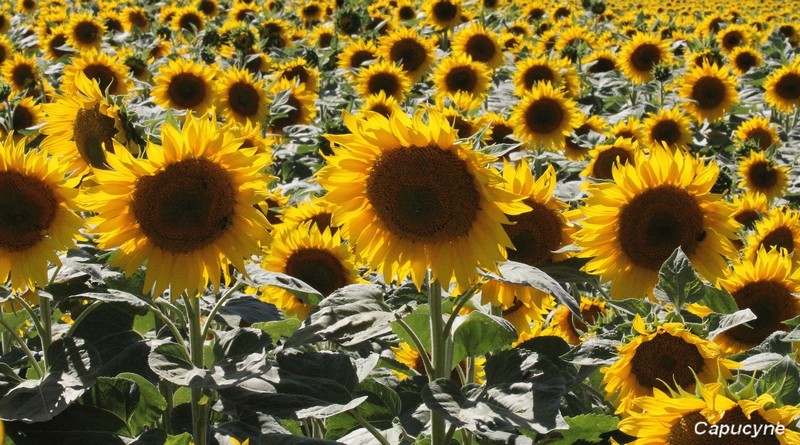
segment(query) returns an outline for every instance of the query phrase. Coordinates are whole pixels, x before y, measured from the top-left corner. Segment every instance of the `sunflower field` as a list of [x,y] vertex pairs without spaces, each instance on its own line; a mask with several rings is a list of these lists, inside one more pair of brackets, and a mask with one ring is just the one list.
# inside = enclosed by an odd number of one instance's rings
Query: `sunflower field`
[[0,445],[198,445],[800,444],[800,236],[800,3],[774,0],[131,0],[0,0]]

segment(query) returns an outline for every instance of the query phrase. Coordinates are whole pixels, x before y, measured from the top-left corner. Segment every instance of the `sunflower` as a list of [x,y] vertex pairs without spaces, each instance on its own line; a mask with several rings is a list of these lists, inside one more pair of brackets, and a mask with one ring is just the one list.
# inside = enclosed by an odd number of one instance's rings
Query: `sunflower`
[[657,35],[653,34],[638,33],[620,49],[621,69],[623,73],[635,83],[640,84],[648,82],[653,79],[653,68],[657,65],[671,62],[671,54],[667,42],[662,39]]
[[777,28],[779,33],[783,38],[787,39],[792,47],[797,47],[800,42],[800,32],[794,24],[788,23],[782,23]]
[[786,249],[789,253],[800,252],[800,211],[785,207],[779,207],[771,210],[756,223],[753,234],[747,236],[746,241],[747,246],[742,254],[744,258],[754,261],[758,252],[762,247],[769,251],[773,248]]
[[587,67],[587,71],[591,74],[597,74],[615,71],[619,69],[617,61],[618,57],[615,52],[608,48],[604,48],[602,49],[596,50],[588,55],[582,60],[582,64]]
[[431,25],[440,29],[445,29],[453,27],[461,22],[461,5],[459,0],[425,0],[422,8],[428,21]]
[[384,91],[379,91],[378,93],[366,97],[364,104],[361,108],[361,112],[376,112],[388,118],[395,112],[402,112],[402,109],[395,98],[392,96],[387,96]]
[[284,20],[275,18],[265,19],[259,28],[259,34],[262,40],[262,48],[265,52],[272,48],[285,48],[291,45],[290,35],[289,33],[293,26],[292,24]]
[[[329,229],[321,232],[313,225],[308,223],[295,227],[286,226],[276,229],[272,245],[261,266],[266,270],[284,273],[305,282],[326,297],[338,289],[360,281],[354,262],[354,258],[347,245],[342,243],[339,232],[332,234]],[[279,288],[269,286],[261,288],[261,299],[277,306],[290,316],[304,319],[313,308],[287,291]]]
[[505,249],[512,244],[501,225],[510,223],[504,213],[518,214],[526,210],[519,197],[503,189],[501,176],[483,167],[495,159],[455,144],[458,135],[440,112],[429,109],[425,115],[418,113],[411,119],[403,113],[395,113],[389,119],[375,113],[359,118],[345,113],[344,121],[351,134],[326,136],[336,147],[326,166],[318,172],[318,180],[328,192],[325,199],[335,206],[332,225],[343,225],[356,249],[359,258],[363,258],[389,282],[396,277],[401,280],[410,275],[416,286],[420,289],[430,267],[432,277],[447,287],[454,277],[460,288],[465,288],[479,276],[475,266],[497,271],[495,262],[505,258]]
[[195,4],[195,8],[209,18],[215,17],[219,12],[220,10],[218,2],[215,0],[197,0]]
[[354,39],[346,43],[338,57],[338,68],[348,71],[348,74],[352,74],[352,72],[356,72],[366,63],[372,61],[377,60],[379,56],[379,50],[376,44],[370,40],[360,39]]
[[621,120],[607,131],[607,136],[614,138],[620,138],[631,139],[639,142],[638,137],[640,133],[641,122],[639,118],[635,116],[631,116],[623,121]]
[[687,112],[692,115],[700,122],[704,120],[711,122],[718,120],[734,105],[738,102],[735,78],[731,75],[726,67],[705,64],[700,67],[693,67],[683,77],[680,82],[679,95],[683,98],[689,100],[683,104]]
[[272,155],[272,146],[274,142],[273,138],[264,136],[264,132],[260,124],[247,121],[242,124],[233,121],[224,127],[223,131],[229,132],[236,138],[241,140],[240,149],[246,149],[255,148],[257,153],[265,155],[270,159]]
[[328,203],[322,198],[314,197],[309,200],[305,200],[293,206],[284,208],[282,220],[285,227],[296,228],[309,224],[314,227],[321,233],[329,230],[334,235],[339,229],[331,224],[334,207]]
[[7,60],[11,57],[14,51],[14,48],[10,40],[4,35],[0,35],[0,66]]
[[749,47],[737,47],[728,56],[731,69],[740,76],[747,74],[751,69],[759,67],[763,65],[763,58],[759,50]]
[[325,11],[322,4],[313,0],[307,0],[298,7],[298,16],[302,18],[304,23],[308,26],[318,23],[323,16]]
[[144,8],[137,6],[132,6],[124,9],[122,13],[122,21],[125,27],[128,32],[141,31],[147,31],[149,28],[150,18]]
[[440,61],[433,75],[436,91],[435,95],[438,100],[443,102],[445,98],[451,98],[459,109],[475,109],[484,102],[489,84],[491,80],[491,72],[484,64],[472,61],[469,55],[451,55]]
[[473,22],[461,29],[453,36],[453,54],[465,54],[471,57],[473,61],[479,62],[485,64],[490,68],[497,68],[503,65],[504,61],[503,51],[496,34],[478,22]]
[[254,207],[262,200],[259,191],[269,178],[259,172],[267,166],[268,158],[256,155],[254,150],[239,150],[240,141],[218,130],[215,120],[188,116],[181,131],[166,123],[162,128],[162,146],[149,145],[147,159],[134,159],[122,146],[106,157],[114,171],[95,169],[94,173],[97,185],[88,192],[86,207],[98,215],[90,220],[101,249],[119,248],[112,257],[110,265],[121,268],[127,275],[133,274],[144,261],[148,261],[143,289],[157,296],[170,286],[173,298],[185,291],[192,298],[210,285],[215,289],[219,286],[221,272],[231,264],[240,271],[244,271],[244,259],[261,251],[260,241],[268,241],[268,223],[264,215]]
[[[703,445],[712,443],[743,444],[777,444],[786,445],[800,443],[800,434],[789,428],[800,413],[800,409],[792,406],[778,406],[770,394],[764,394],[754,399],[738,399],[726,391],[721,383],[715,382],[707,385],[699,384],[696,390],[700,396],[681,391],[671,396],[655,387],[652,396],[644,396],[633,402],[639,412],[633,412],[619,423],[618,427],[620,431],[636,438],[632,445],[664,444],[669,445]],[[730,435],[723,435],[719,438],[709,435],[711,427],[716,427],[718,431],[731,431]],[[777,424],[783,427],[783,434],[775,434]],[[751,436],[756,431],[764,431],[762,435]]]
[[17,139],[22,135],[21,131],[25,130],[38,125],[43,121],[43,114],[41,111],[41,106],[34,101],[31,97],[24,97],[14,106],[10,116],[10,126],[7,130],[6,135],[11,132],[14,132]]
[[362,97],[383,93],[388,97],[392,97],[398,101],[402,102],[411,88],[410,81],[403,70],[393,62],[381,60],[376,63],[370,65],[359,71],[357,82],[358,89]]
[[319,85],[319,72],[316,68],[312,67],[302,58],[298,58],[281,64],[276,70],[276,75],[278,79],[285,79],[293,83],[297,81],[303,84],[306,90],[315,93],[317,92]]
[[21,290],[47,284],[48,263],[60,264],[57,253],[75,245],[73,239],[83,225],[83,220],[70,209],[76,208],[77,191],[74,183],[65,181],[67,172],[64,164],[53,158],[49,158],[45,151],[31,150],[26,153],[24,141],[14,142],[13,137],[7,137],[0,148],[0,281],[6,283],[9,279],[12,290]]
[[578,345],[584,340],[584,336],[589,330],[589,326],[593,326],[605,315],[611,312],[604,301],[597,299],[591,299],[581,296],[580,307],[581,318],[576,317],[566,306],[560,305],[553,311],[549,317],[549,325],[542,331],[542,335],[557,336],[562,338],[568,343],[572,345]]
[[731,242],[739,226],[731,217],[733,210],[730,204],[720,200],[720,195],[709,193],[719,173],[719,168],[715,162],[706,163],[680,151],[672,152],[664,148],[652,147],[649,158],[641,157],[636,160],[636,165],[622,164],[612,169],[613,183],[592,184],[588,186],[589,195],[580,210],[586,218],[580,223],[583,228],[575,234],[575,244],[582,248],[576,255],[591,259],[584,269],[611,281],[611,297],[616,298],[638,298],[651,294],[658,279],[658,271],[677,247],[681,247],[701,275],[712,282],[724,275],[727,265],[723,256],[736,257],[738,253]]
[[124,26],[120,14],[115,10],[107,10],[101,12],[99,16],[100,21],[105,29],[112,34],[116,33],[120,33],[124,31]]
[[405,22],[413,20],[417,18],[417,13],[416,4],[410,1],[406,0],[399,1],[394,9],[394,16],[398,21]]
[[[63,47],[67,46],[67,31],[65,26],[61,25],[51,29],[49,34],[41,40],[41,45],[45,57],[54,62],[56,62],[64,56],[72,53],[73,52],[62,49]],[[3,38],[0,38],[0,49],[0,53],[5,54],[5,48],[2,41]],[[2,56],[0,56],[0,60],[4,60]]]
[[756,315],[756,319],[747,323],[748,326],[738,326],[724,332],[714,339],[726,353],[738,353],[756,346],[774,332],[790,330],[783,322],[800,315],[800,297],[795,296],[800,290],[800,269],[796,268],[791,257],[785,249],[772,249],[768,251],[762,246],[757,253],[755,259],[740,260],[734,264],[727,278],[719,282],[732,295],[740,310],[749,309]]
[[22,14],[32,14],[36,12],[37,8],[37,4],[36,0],[18,0],[16,3],[16,11]]
[[517,64],[515,73],[513,77],[513,82],[515,86],[515,94],[519,96],[536,89],[537,85],[542,82],[549,82],[553,85],[562,89],[572,97],[577,91],[579,85],[574,81],[574,77],[568,79],[566,75],[572,64],[567,60],[560,58],[549,60],[545,57],[541,56],[524,59]]
[[85,13],[80,13],[73,15],[67,26],[68,33],[67,40],[70,46],[81,51],[90,49],[99,48],[105,31],[103,24],[95,19],[92,15]]
[[272,133],[284,134],[286,127],[296,125],[306,125],[312,122],[316,115],[316,110],[315,106],[316,96],[313,92],[307,91],[303,83],[294,83],[286,79],[282,79],[272,85],[269,93],[270,97],[274,97],[280,93],[286,91],[290,91],[285,104],[292,108],[287,110],[285,116],[275,117],[272,118],[269,128]]
[[588,153],[590,160],[586,167],[581,173],[584,176],[606,180],[612,180],[614,165],[621,165],[630,164],[635,166],[642,152],[637,141],[630,139],[618,138],[611,144],[598,145],[591,149]]
[[488,128],[484,136],[484,141],[487,145],[506,144],[511,144],[515,143],[513,136],[513,127],[504,116],[493,112],[487,112],[479,117],[477,125],[481,128],[488,126]]
[[159,75],[154,78],[155,86],[151,93],[155,103],[165,108],[171,108],[181,110],[190,110],[202,115],[213,105],[216,97],[216,89],[214,81],[215,72],[212,68],[190,60],[182,59],[173,59],[159,69]]
[[568,22],[557,34],[554,49],[560,53],[564,53],[564,49],[571,46],[575,47],[579,45],[585,45],[590,51],[596,43],[596,35],[589,29],[582,25],[570,25]]
[[[394,354],[396,360],[423,377],[426,373],[424,365],[420,355],[420,351],[405,342],[400,342],[397,347],[392,346],[391,349]],[[472,380],[474,383],[481,384],[485,381],[485,373],[484,368],[486,359],[482,357],[476,357],[474,373]],[[457,370],[454,368],[450,376],[451,379],[459,384],[463,384]],[[395,370],[391,371],[401,380],[411,377],[411,375]],[[466,372],[466,359],[458,365],[462,372]]]
[[228,122],[246,123],[257,124],[265,120],[267,99],[263,80],[256,80],[251,73],[243,69],[232,67],[224,71],[217,81],[217,107]]
[[[508,251],[508,259],[533,266],[540,266],[566,259],[569,254],[552,252],[571,244],[571,234],[575,232],[573,226],[562,213],[569,206],[552,196],[557,182],[555,169],[550,165],[539,178],[534,178],[529,165],[524,161],[516,168],[510,164],[506,164],[501,173],[506,182],[506,189],[510,192],[524,197],[523,203],[529,206],[531,210],[508,218],[514,225],[507,226],[505,230],[514,247]],[[520,332],[530,329],[530,321],[544,322],[544,314],[554,307],[553,299],[548,295],[530,287],[508,284],[490,279],[482,288],[482,303],[502,307],[505,317],[507,311],[526,308],[520,312],[526,315],[524,322],[518,323],[514,317],[508,318]]]
[[659,146],[665,144],[672,149],[685,149],[692,138],[692,133],[690,129],[690,123],[687,117],[677,108],[666,109],[662,108],[655,114],[648,117],[642,122],[641,135],[639,139],[649,146]]
[[580,114],[574,101],[566,97],[563,90],[554,88],[550,82],[539,82],[535,89],[525,94],[521,100],[512,108],[511,122],[515,129],[515,134],[519,139],[532,144],[537,144],[550,149],[560,149],[565,143],[565,138],[580,125]]
[[757,145],[760,150],[767,150],[770,146],[781,143],[776,130],[771,124],[769,118],[761,116],[754,116],[746,121],[742,122],[737,129],[734,135],[735,139],[743,143],[752,143]]
[[591,148],[580,145],[576,137],[581,137],[593,133],[604,134],[606,123],[601,117],[594,115],[588,117],[581,115],[582,123],[574,130],[572,134],[565,139],[564,152],[567,159],[577,161],[584,160],[589,152]]
[[385,58],[401,66],[412,81],[416,82],[422,79],[427,73],[435,59],[434,56],[433,45],[430,40],[419,35],[417,31],[411,28],[400,28],[379,39],[380,47],[380,54]]
[[193,7],[187,6],[176,10],[171,21],[171,28],[176,31],[185,31],[191,33],[196,33],[202,31],[205,26],[205,18],[203,14]]
[[35,59],[31,57],[26,57],[20,53],[15,53],[4,62],[0,72],[5,82],[10,85],[13,92],[22,93],[31,88],[35,88],[40,78],[40,74]]
[[789,65],[779,68],[770,74],[765,81],[763,86],[766,92],[765,97],[766,103],[780,111],[788,114],[793,113],[795,109],[800,103],[800,59],[793,62]]
[[774,160],[767,159],[765,153],[761,151],[751,151],[749,156],[742,159],[739,163],[738,174],[741,180],[741,186],[751,192],[755,192],[763,194],[770,200],[774,198],[782,196],[788,184],[788,179],[787,175],[788,167],[783,167],[776,165]]
[[93,49],[89,49],[72,58],[72,64],[65,67],[62,82],[69,90],[76,82],[75,80],[80,72],[91,80],[98,82],[101,91],[106,92],[111,95],[126,95],[133,87],[132,81],[127,76],[128,69],[118,57]]
[[616,415],[635,410],[634,401],[635,397],[652,396],[655,390],[668,391],[674,385],[679,388],[690,391],[694,390],[696,382],[711,383],[721,378],[728,379],[732,378],[730,370],[739,367],[736,362],[723,358],[722,352],[716,344],[691,333],[683,323],[665,323],[648,330],[643,319],[637,314],[633,323],[633,328],[638,335],[620,347],[618,352],[619,358],[609,367],[601,369],[607,400],[614,400],[617,406]]
[[735,48],[751,46],[755,43],[755,31],[750,25],[733,24],[717,33],[716,38],[722,52],[729,55]]
[[11,18],[13,14],[5,7],[0,7],[0,34],[6,34],[10,28],[11,24]]
[[313,45],[319,48],[325,49],[326,48],[330,48],[334,40],[336,33],[334,28],[332,24],[328,24],[315,27],[310,36],[310,40]]
[[735,209],[733,217],[736,221],[742,224],[743,228],[752,228],[755,222],[759,220],[762,215],[766,214],[769,208],[768,202],[765,195],[757,193],[742,192],[734,198],[732,203]]

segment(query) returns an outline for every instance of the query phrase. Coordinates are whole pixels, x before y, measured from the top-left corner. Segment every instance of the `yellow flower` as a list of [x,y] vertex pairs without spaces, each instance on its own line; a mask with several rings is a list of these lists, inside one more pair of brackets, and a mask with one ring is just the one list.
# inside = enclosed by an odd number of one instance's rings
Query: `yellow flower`
[[755,151],[751,151],[749,156],[740,161],[738,171],[738,175],[741,180],[741,186],[751,192],[764,194],[769,200],[782,196],[788,184],[788,178],[787,174],[788,168],[775,165],[775,161],[767,158],[764,152]]
[[267,99],[263,80],[256,80],[248,70],[232,67],[222,73],[217,82],[217,100],[218,108],[228,122],[236,122],[240,124],[257,124],[263,122],[267,112]]
[[67,26],[68,31],[67,40],[70,46],[81,51],[100,47],[105,31],[104,26],[88,13],[80,13],[72,16]]
[[765,81],[763,86],[766,92],[765,97],[767,104],[774,107],[778,110],[785,113],[793,113],[795,109],[800,103],[800,60],[796,60],[789,65],[780,68],[772,72]]
[[291,108],[287,111],[285,116],[272,119],[269,129],[272,133],[283,134],[286,127],[296,125],[306,125],[312,122],[316,114],[315,101],[317,96],[312,92],[307,90],[305,84],[292,82],[285,78],[275,82],[270,90],[270,97],[274,97],[280,93],[289,90],[286,104]]
[[382,60],[364,68],[359,71],[357,80],[359,91],[362,97],[366,97],[383,93],[388,97],[392,97],[396,100],[402,102],[411,87],[409,79],[401,68],[392,62]]
[[87,49],[71,59],[72,64],[65,67],[62,83],[65,90],[73,90],[77,81],[78,73],[82,73],[91,80],[98,82],[100,91],[112,95],[126,95],[133,85],[127,74],[128,70],[123,61],[115,56],[110,56],[101,51],[94,49]]
[[787,207],[773,208],[756,223],[753,233],[746,238],[746,247],[743,253],[744,258],[754,261],[759,251],[762,247],[770,251],[773,247],[780,249],[786,249],[790,254],[794,252],[800,252],[800,212]]
[[531,144],[540,145],[549,149],[560,149],[565,143],[565,138],[581,124],[580,116],[575,103],[572,99],[567,98],[562,90],[554,88],[550,82],[539,82],[534,90],[525,94],[519,103],[512,109],[511,122],[515,129],[515,135],[520,139]]
[[484,101],[491,77],[491,73],[485,65],[471,60],[469,55],[454,55],[441,60],[434,73],[434,84],[436,88],[435,97],[442,102],[447,98],[454,99],[455,104],[458,108],[467,110],[479,107]]
[[159,69],[159,75],[154,78],[155,86],[151,93],[156,104],[168,109],[190,110],[202,115],[212,107],[216,98],[216,89],[214,81],[215,73],[211,67],[185,59],[170,60],[170,61]]
[[503,51],[496,34],[482,25],[481,23],[476,21],[461,29],[453,36],[453,54],[466,54],[474,61],[485,64],[490,68],[497,68],[503,65],[504,61]]
[[435,59],[433,49],[433,45],[430,40],[419,35],[418,32],[411,28],[401,28],[396,31],[390,33],[379,40],[380,46],[380,54],[385,58],[401,66],[412,81],[416,82],[426,75]]
[[665,109],[661,108],[656,114],[648,116],[642,123],[641,135],[639,139],[649,146],[661,146],[663,143],[673,149],[682,149],[687,148],[687,144],[692,141],[692,134],[689,121],[678,108]]
[[738,101],[735,78],[731,75],[726,67],[705,64],[700,67],[694,67],[679,80],[679,94],[682,98],[692,100],[683,104],[685,111],[695,117],[698,122],[705,120],[711,122],[721,119]]
[[611,144],[598,145],[588,152],[590,160],[586,167],[580,174],[592,178],[609,180],[613,179],[613,170],[616,165],[621,165],[630,164],[636,166],[637,158],[641,155],[641,150],[637,142],[631,139],[618,138]]
[[586,338],[582,337],[588,332],[590,326],[595,324],[599,321],[601,317],[610,312],[604,301],[597,299],[590,299],[585,297],[581,297],[580,306],[581,319],[574,316],[567,306],[560,305],[555,309],[549,317],[549,325],[542,331],[542,335],[549,335],[561,337],[568,343],[572,345],[578,345]]
[[756,143],[761,150],[765,150],[774,144],[780,144],[780,140],[776,131],[769,118],[761,116],[754,116],[746,121],[742,122],[737,129],[735,135],[735,139],[741,142],[749,142]]
[[653,34],[638,33],[620,49],[621,68],[624,74],[637,84],[645,83],[653,80],[653,68],[657,65],[663,63],[670,63],[671,59],[671,55],[668,44],[658,36]]

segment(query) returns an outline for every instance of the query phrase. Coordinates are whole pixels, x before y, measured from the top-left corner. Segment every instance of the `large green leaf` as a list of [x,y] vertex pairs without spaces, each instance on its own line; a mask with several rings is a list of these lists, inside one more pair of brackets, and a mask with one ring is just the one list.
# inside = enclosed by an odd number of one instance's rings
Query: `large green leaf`
[[267,271],[261,268],[259,263],[249,263],[246,267],[247,276],[243,279],[248,285],[258,288],[265,286],[272,286],[280,288],[290,292],[308,305],[315,306],[321,302],[324,297],[314,288],[300,280],[291,276],[277,272]]
[[562,437],[554,441],[547,443],[551,445],[571,445],[577,443],[605,443],[603,435],[617,429],[619,419],[614,416],[598,414],[586,414],[573,417],[564,418],[570,429],[564,431],[558,430]]
[[686,303],[695,303],[704,297],[705,291],[702,281],[698,278],[690,261],[679,246],[664,263],[661,268],[658,275],[658,283],[655,289],[654,293],[657,299],[666,302],[671,302],[676,309],[681,309]]
[[490,315],[477,311],[473,311],[466,318],[454,331],[454,366],[462,357],[476,357],[483,356],[489,353],[509,348],[513,342],[517,340],[518,335],[514,327],[503,318]]
[[499,266],[499,275],[487,272],[483,274],[497,281],[518,285],[529,286],[552,295],[562,304],[569,308],[572,313],[579,317],[581,316],[579,306],[577,300],[564,289],[556,280],[540,269],[526,264],[512,261],[508,261]]

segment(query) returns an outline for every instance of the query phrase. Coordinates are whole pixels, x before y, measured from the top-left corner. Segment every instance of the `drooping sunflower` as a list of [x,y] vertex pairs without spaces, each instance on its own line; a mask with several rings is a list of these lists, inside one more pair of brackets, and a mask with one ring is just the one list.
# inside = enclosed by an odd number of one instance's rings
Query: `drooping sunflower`
[[599,321],[602,316],[611,312],[604,301],[597,299],[590,299],[582,296],[579,307],[581,315],[580,319],[573,314],[567,306],[559,305],[548,317],[548,326],[542,331],[542,335],[549,335],[561,337],[568,343],[572,345],[579,345],[584,339],[585,333],[589,331],[589,326],[593,326]]
[[582,175],[598,179],[610,180],[613,179],[613,170],[616,165],[621,165],[630,164],[635,166],[642,153],[639,143],[631,139],[617,138],[613,143],[598,145],[589,151],[588,155],[590,160],[586,167],[581,173]]
[[762,247],[768,250],[773,248],[786,249],[789,253],[800,252],[800,211],[785,207],[778,207],[772,209],[756,223],[753,233],[746,237],[746,247],[743,254],[744,258],[755,261],[758,252]]
[[662,108],[655,114],[649,116],[643,120],[642,124],[640,140],[649,146],[660,146],[664,143],[672,149],[684,149],[692,139],[692,134],[689,120],[677,107],[669,109]]
[[185,59],[173,59],[159,69],[159,73],[154,79],[155,86],[151,93],[156,104],[168,109],[189,110],[193,111],[200,115],[204,114],[214,104],[216,97],[216,87],[214,82],[215,72],[211,67]]
[[727,278],[719,283],[731,293],[740,310],[749,309],[756,315],[756,319],[747,323],[747,326],[737,326],[719,335],[713,339],[728,354],[741,352],[756,346],[774,332],[790,330],[783,322],[800,315],[800,297],[795,296],[800,290],[800,270],[795,265],[792,258],[785,249],[772,249],[768,251],[762,246],[758,251],[754,260],[746,259],[735,262]]
[[316,114],[315,102],[316,96],[313,92],[307,91],[303,83],[295,83],[285,79],[281,79],[273,85],[270,91],[270,96],[274,97],[278,94],[285,91],[290,91],[286,104],[289,108],[284,116],[273,118],[270,123],[269,130],[274,133],[283,134],[286,127],[296,125],[306,125],[312,122]]
[[643,396],[653,396],[655,390],[668,391],[675,386],[688,391],[694,390],[696,382],[712,383],[721,378],[728,379],[732,378],[731,369],[738,368],[738,363],[724,358],[721,350],[716,344],[694,334],[682,323],[664,323],[652,329],[647,328],[643,319],[637,314],[632,326],[638,335],[619,348],[619,359],[609,367],[602,368],[604,389],[608,400],[614,400],[617,406],[616,415],[635,410],[634,399]]
[[24,92],[30,88],[35,88],[40,78],[40,73],[36,61],[33,57],[27,57],[20,53],[15,53],[4,62],[0,71],[5,82],[10,85],[13,92],[20,93]]
[[140,6],[131,6],[124,9],[122,13],[122,21],[125,27],[128,32],[141,31],[148,31],[151,19],[145,9]]
[[64,68],[64,76],[62,82],[68,90],[75,84],[79,72],[93,81],[97,81],[102,92],[107,92],[112,95],[125,95],[133,88],[133,84],[127,75],[128,70],[122,61],[116,55],[111,55],[90,48],[71,58],[72,63]]
[[482,24],[476,21],[459,30],[453,38],[453,54],[465,54],[471,57],[473,61],[479,62],[485,64],[491,68],[497,68],[504,64],[504,60],[503,51],[497,35]]
[[[677,445],[734,444],[771,444],[788,445],[800,443],[800,433],[790,429],[800,412],[798,408],[791,406],[779,406],[770,394],[740,400],[725,391],[723,384],[717,382],[706,385],[700,384],[696,391],[700,396],[682,391],[671,396],[667,393],[656,388],[651,396],[644,396],[634,401],[637,410],[621,421],[618,426],[621,431],[637,439],[631,445],[649,445],[654,444]],[[716,436],[708,434],[710,426],[716,426],[718,430],[737,431],[741,434]],[[784,427],[784,434],[775,434],[777,424]],[[752,437],[754,431],[771,431]],[[750,431],[748,436],[742,431]]]
[[579,161],[585,159],[590,150],[588,146],[581,145],[576,138],[588,135],[592,132],[600,134],[604,133],[607,124],[600,116],[594,115],[587,117],[582,115],[582,123],[574,130],[572,134],[565,139],[564,152],[567,159]]
[[398,101],[402,102],[409,91],[411,87],[410,81],[403,70],[393,62],[381,60],[360,70],[358,75],[357,82],[358,89],[362,97],[366,97],[382,93],[388,97],[392,97]]
[[638,33],[620,49],[621,68],[622,72],[635,83],[639,84],[648,82],[653,79],[653,68],[657,65],[663,63],[668,63],[671,59],[671,54],[667,42],[654,34]]
[[574,101],[566,97],[564,91],[556,88],[549,82],[539,82],[535,89],[525,94],[521,100],[512,110],[511,121],[515,129],[515,134],[519,139],[532,144],[538,144],[549,149],[560,149],[565,143],[565,138],[581,124],[580,114]]
[[433,26],[440,29],[445,29],[453,27],[461,22],[461,2],[458,0],[425,0],[422,8],[429,23]]
[[728,56],[731,68],[734,72],[740,76],[747,74],[751,69],[759,67],[763,65],[763,58],[761,54],[757,49],[749,47],[737,47]]
[[26,153],[24,141],[14,142],[13,137],[7,137],[0,148],[0,282],[5,283],[9,281],[13,291],[47,284],[49,263],[60,264],[58,252],[74,246],[74,238],[83,224],[82,219],[73,212],[78,194],[73,181],[66,182],[66,166],[55,158],[49,158],[45,151],[31,150]]
[[774,160],[768,159],[763,151],[751,151],[749,156],[739,161],[738,174],[740,178],[742,187],[750,191],[763,194],[770,200],[774,198],[782,196],[788,184],[788,167],[778,166]]
[[501,176],[483,167],[495,158],[455,145],[457,134],[440,112],[430,109],[411,118],[402,113],[394,113],[390,119],[374,113],[360,118],[345,113],[344,121],[351,134],[326,136],[335,146],[333,156],[327,158],[328,164],[318,172],[318,181],[329,191],[325,199],[335,206],[332,225],[343,225],[358,254],[388,282],[410,276],[417,287],[421,287],[429,267],[434,278],[446,286],[454,279],[464,289],[479,276],[476,267],[497,271],[495,262],[505,258],[505,249],[512,245],[502,225],[510,223],[505,214],[518,214],[526,210],[519,197],[503,189]]
[[[61,48],[67,46],[67,31],[65,25],[59,25],[59,26],[52,28],[50,33],[45,38],[41,40],[41,45],[45,57],[52,61],[56,62],[62,57],[72,53]],[[0,37],[0,46],[2,46],[2,40]],[[1,48],[0,53],[5,54]],[[4,60],[1,56],[0,60]]]
[[603,279],[611,282],[611,297],[616,298],[642,298],[647,294],[651,295],[658,278],[658,271],[677,247],[681,247],[703,277],[713,282],[724,275],[727,265],[723,256],[735,257],[739,254],[731,242],[739,226],[731,217],[733,210],[730,204],[720,200],[721,196],[709,193],[719,173],[719,168],[715,162],[707,163],[681,151],[671,152],[667,149],[652,147],[649,158],[639,157],[635,166],[630,164],[617,165],[611,172],[615,183],[593,184],[588,185],[589,194],[580,210],[586,218],[580,223],[583,228],[575,234],[575,244],[582,248],[576,255],[591,259],[584,268],[590,273],[602,275]]
[[795,61],[772,72],[765,81],[763,86],[766,92],[765,97],[766,103],[785,113],[792,113],[800,103],[800,59]]
[[80,13],[73,15],[67,26],[68,31],[67,40],[70,46],[80,51],[96,48],[99,48],[105,33],[105,26],[91,15],[87,13]]
[[302,83],[307,91],[316,93],[319,86],[319,70],[311,66],[303,58],[298,58],[284,63],[278,66],[276,70],[276,79],[285,79],[293,83],[296,81]]
[[428,39],[421,36],[417,31],[412,28],[400,28],[379,39],[381,56],[401,66],[412,81],[416,82],[422,79],[426,75],[435,59],[432,42]]
[[387,96],[382,90],[378,94],[374,94],[366,97],[364,104],[361,108],[361,112],[369,111],[378,113],[388,118],[395,112],[402,112],[402,108],[393,96]]
[[746,121],[742,122],[737,129],[734,135],[735,139],[743,143],[747,142],[754,143],[762,150],[765,150],[774,144],[780,144],[780,139],[774,127],[771,123],[769,118],[761,116],[754,116]]
[[190,33],[196,33],[202,31],[205,26],[205,18],[203,14],[193,7],[187,6],[176,10],[171,20],[171,28],[176,31],[184,31]]
[[266,115],[267,99],[263,80],[256,80],[248,70],[232,67],[222,73],[217,81],[217,105],[219,110],[228,122],[246,123],[257,124],[263,122]]
[[705,120],[712,122],[722,118],[727,111],[738,102],[738,95],[736,89],[736,80],[726,67],[705,64],[700,67],[691,68],[680,81],[679,95],[688,101],[683,103],[684,110],[695,117],[698,122]]
[[362,39],[353,39],[344,45],[342,52],[338,55],[338,67],[349,72],[350,75],[354,71],[356,72],[361,69],[362,65],[368,62],[379,59],[379,51],[377,46],[373,41]]
[[456,106],[461,109],[473,109],[483,103],[491,78],[491,72],[484,64],[474,61],[467,55],[452,55],[441,60],[433,75],[437,101],[443,101],[447,98],[453,99]]
[[732,202],[734,206],[735,210],[733,217],[736,221],[742,224],[743,228],[752,228],[755,222],[759,220],[762,216],[768,212],[769,206],[766,196],[758,193],[743,192],[733,198]]
[[15,140],[18,140],[22,135],[20,132],[40,124],[44,117],[41,109],[41,105],[37,104],[31,97],[23,97],[20,101],[15,104],[11,113],[10,125],[3,137],[7,136],[10,132],[14,132]]
[[[568,257],[568,253],[552,253],[571,244],[571,235],[576,230],[562,212],[569,206],[552,196],[556,185],[556,173],[551,164],[539,178],[534,177],[526,161],[515,167],[509,163],[504,166],[502,173],[508,191],[524,197],[523,203],[530,207],[530,211],[509,217],[513,224],[504,228],[514,247],[508,251],[508,259],[533,266],[539,266],[562,260]],[[501,307],[505,310],[526,306],[529,310],[524,311],[528,319],[521,323],[514,323],[519,331],[530,330],[530,321],[544,322],[544,316],[555,305],[551,296],[530,287],[510,284],[490,279],[482,288],[482,303]]]
[[260,243],[268,240],[268,221],[255,206],[261,201],[260,191],[269,178],[260,171],[268,165],[268,158],[256,154],[254,149],[239,149],[240,141],[219,130],[214,119],[187,117],[182,130],[167,124],[162,127],[162,146],[151,144],[147,149],[148,159],[135,159],[121,146],[106,158],[113,170],[93,170],[97,185],[89,191],[85,206],[98,215],[89,221],[101,249],[117,249],[109,263],[130,275],[146,260],[148,264],[143,290],[157,297],[169,286],[175,298],[185,291],[192,298],[209,286],[219,287],[221,274],[231,265],[243,272],[245,259],[261,251]]
[[[326,297],[338,289],[360,281],[353,256],[347,244],[343,244],[339,233],[332,233],[329,229],[321,232],[311,222],[299,226],[278,228],[273,235],[273,243],[261,266],[266,270],[284,273],[305,282]],[[313,308],[287,291],[279,288],[269,286],[261,288],[261,300],[274,304],[288,315],[304,319]]]

